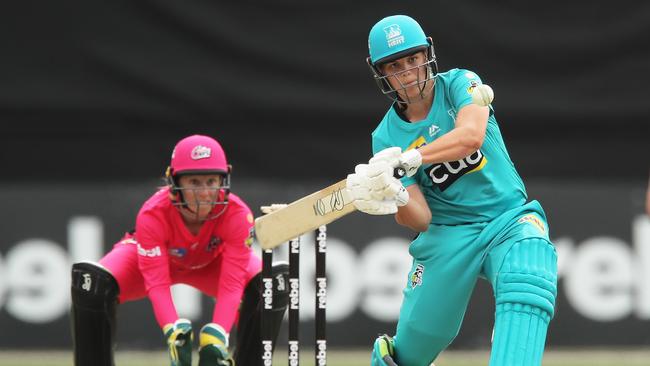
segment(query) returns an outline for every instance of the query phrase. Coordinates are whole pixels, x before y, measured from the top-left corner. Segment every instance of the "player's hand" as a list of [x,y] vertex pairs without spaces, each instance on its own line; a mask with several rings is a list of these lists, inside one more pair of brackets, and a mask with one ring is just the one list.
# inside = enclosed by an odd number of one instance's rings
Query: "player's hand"
[[[347,176],[347,188],[355,206],[359,211],[373,215],[380,215],[393,214],[397,212],[398,206],[402,206],[408,203],[409,198],[408,193],[397,179],[390,176],[391,181],[376,192],[373,192],[370,179],[368,176],[368,164],[359,164],[355,169],[355,173]],[[387,200],[384,195],[393,192]],[[399,186],[397,189],[394,188],[395,184]]]
[[192,344],[193,336],[191,322],[186,319],[178,319],[175,323],[164,325],[163,330],[169,350],[170,360],[172,366],[191,366]]
[[398,209],[395,200],[366,200],[368,201],[360,200],[355,200],[353,203],[356,208],[360,211],[372,215],[384,215],[393,214],[397,213]]
[[215,323],[208,323],[200,330],[199,361],[198,366],[234,366],[235,364],[228,350],[228,343],[229,335],[221,326]]
[[383,162],[394,168],[399,166],[399,159],[402,154],[402,151],[400,147],[391,147],[382,150],[378,152],[370,159],[368,165]]
[[350,174],[347,176],[346,185],[351,197],[354,201],[359,200],[372,200],[371,191],[367,176],[367,164],[358,164],[355,168],[355,173]]
[[422,163],[422,157],[420,152],[416,149],[410,149],[403,153],[400,147],[391,147],[380,151],[373,156],[369,161],[369,166],[375,163],[384,162],[394,168],[400,167],[404,169],[406,173],[406,176],[410,177],[415,174]]
[[[372,198],[378,200],[394,200],[400,198],[405,199],[408,203],[408,196],[400,180],[394,177],[393,174],[394,169],[384,161],[379,161],[368,165],[365,171]],[[407,197],[403,197],[405,193]]]

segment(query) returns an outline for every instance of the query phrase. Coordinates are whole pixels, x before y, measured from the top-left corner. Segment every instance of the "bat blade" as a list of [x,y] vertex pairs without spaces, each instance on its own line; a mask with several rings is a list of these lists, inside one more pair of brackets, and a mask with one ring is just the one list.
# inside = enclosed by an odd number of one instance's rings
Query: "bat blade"
[[332,222],[356,210],[346,188],[346,179],[322,189],[291,203],[285,207],[266,215],[259,217],[255,220],[255,234],[258,242],[263,249],[269,249],[279,245],[302,234]]

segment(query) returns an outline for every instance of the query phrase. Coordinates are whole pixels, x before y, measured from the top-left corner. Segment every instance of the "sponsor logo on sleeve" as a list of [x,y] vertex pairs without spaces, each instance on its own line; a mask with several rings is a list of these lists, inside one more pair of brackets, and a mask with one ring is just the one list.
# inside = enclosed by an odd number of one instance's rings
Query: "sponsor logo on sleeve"
[[146,257],[153,257],[162,256],[160,246],[157,246],[150,249],[146,249],[144,248],[139,244],[138,243],[138,248],[137,250],[139,255]]

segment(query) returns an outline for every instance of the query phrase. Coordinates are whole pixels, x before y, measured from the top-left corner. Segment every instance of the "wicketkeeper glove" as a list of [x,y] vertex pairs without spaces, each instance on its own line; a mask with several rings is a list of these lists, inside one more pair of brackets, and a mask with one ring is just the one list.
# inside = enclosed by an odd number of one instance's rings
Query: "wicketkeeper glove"
[[393,343],[393,339],[385,334],[378,337],[375,341],[373,346],[373,350],[371,358],[371,366],[398,366],[395,362],[393,358],[395,355]]
[[164,325],[163,330],[169,350],[170,360],[172,366],[191,366],[193,336],[191,322],[186,319],[178,319],[175,323]]
[[234,366],[235,363],[228,351],[229,334],[219,325],[214,323],[208,323],[201,329],[199,340],[200,344],[199,349],[199,366]]
[[[371,366],[398,366],[395,361],[395,357],[394,342],[393,338],[385,334],[379,337],[375,340],[371,357]],[[428,366],[436,366],[432,361]]]

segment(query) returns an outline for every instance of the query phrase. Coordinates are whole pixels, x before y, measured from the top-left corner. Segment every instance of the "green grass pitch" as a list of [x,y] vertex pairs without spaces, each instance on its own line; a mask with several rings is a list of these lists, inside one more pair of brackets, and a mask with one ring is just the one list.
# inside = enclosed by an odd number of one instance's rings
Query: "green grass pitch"
[[[607,365],[626,366],[650,366],[650,349],[590,349],[562,350],[546,350],[543,366],[603,366]],[[59,351],[32,351],[0,350],[0,366],[72,366],[72,359],[71,352]],[[166,352],[162,349],[158,351],[117,351],[116,356],[116,366],[165,366],[169,365]],[[488,351],[445,351],[436,362],[436,366],[488,366]],[[347,350],[337,349],[328,351],[328,364],[334,366],[369,366],[369,353],[365,350]],[[276,352],[274,359],[274,365],[287,365],[286,350],[281,349]],[[307,351],[301,353],[301,365],[308,366],[314,366],[313,352]]]

